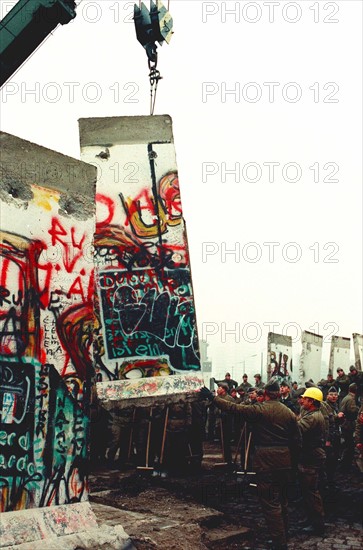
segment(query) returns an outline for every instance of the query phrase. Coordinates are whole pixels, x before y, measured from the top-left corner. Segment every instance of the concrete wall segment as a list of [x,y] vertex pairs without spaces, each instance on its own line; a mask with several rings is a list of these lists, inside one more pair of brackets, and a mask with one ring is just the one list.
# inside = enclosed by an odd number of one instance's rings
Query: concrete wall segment
[[79,119],[80,139],[80,147],[95,146],[108,147],[119,144],[136,144],[149,143],[151,139],[155,143],[173,143],[172,122],[170,115],[155,115],[150,117],[144,116],[138,116],[87,118]]
[[95,193],[96,167],[2,132],[0,139],[2,145],[0,183],[0,398],[0,479],[1,483],[0,512],[6,512],[80,502],[88,499],[87,459],[88,447],[88,419],[83,410],[87,404],[92,365],[93,300],[94,290],[93,238],[95,226]]
[[[93,200],[97,175],[97,170],[94,166],[25,140],[21,138],[4,132],[0,132],[0,167],[3,182],[8,182],[12,181],[27,186],[34,184],[58,191],[62,193],[81,194],[85,199]],[[2,183],[2,189],[6,191],[7,187]]]

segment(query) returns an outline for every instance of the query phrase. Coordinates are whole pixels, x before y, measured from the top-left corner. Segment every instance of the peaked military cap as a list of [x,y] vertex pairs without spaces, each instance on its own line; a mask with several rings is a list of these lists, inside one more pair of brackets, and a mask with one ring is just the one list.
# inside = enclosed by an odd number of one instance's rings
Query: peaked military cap
[[273,377],[267,382],[264,389],[267,391],[274,392],[279,392],[280,388],[280,386],[277,378]]
[[334,386],[333,386],[329,388],[328,393],[338,393],[337,388]]

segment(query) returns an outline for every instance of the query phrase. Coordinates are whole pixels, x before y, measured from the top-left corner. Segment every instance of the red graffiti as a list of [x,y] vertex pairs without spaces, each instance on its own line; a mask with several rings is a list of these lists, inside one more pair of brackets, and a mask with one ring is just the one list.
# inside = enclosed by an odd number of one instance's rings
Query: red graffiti
[[74,295],[80,295],[82,299],[83,302],[85,302],[85,297],[81,279],[80,275],[79,277],[78,275],[72,284],[67,294],[67,298],[71,298]]
[[92,373],[92,361],[90,353],[92,338],[94,320],[93,305],[91,301],[84,304],[78,304],[69,308],[58,317],[56,326],[58,335],[63,347],[69,355],[75,368],[77,373],[81,380],[86,380],[86,372]]
[[[102,194],[98,193],[96,195],[96,204],[98,203],[103,206],[107,208],[108,213],[104,219],[100,221],[99,219],[98,220],[96,226],[98,228],[105,227],[103,226],[108,226],[112,221],[114,215],[115,207],[114,203],[112,199]],[[97,218],[100,218],[99,217],[98,215]]]
[[[63,246],[63,261],[64,267],[68,273],[72,273],[76,264],[83,254],[82,248],[86,238],[86,234],[84,233],[81,239],[77,242],[75,236],[75,229],[73,226],[70,231],[70,241],[65,240],[60,237],[69,237],[69,236],[67,231],[57,219],[53,217],[51,227],[48,231],[52,238],[52,247],[58,242]],[[78,248],[78,252],[74,253],[74,248]]]

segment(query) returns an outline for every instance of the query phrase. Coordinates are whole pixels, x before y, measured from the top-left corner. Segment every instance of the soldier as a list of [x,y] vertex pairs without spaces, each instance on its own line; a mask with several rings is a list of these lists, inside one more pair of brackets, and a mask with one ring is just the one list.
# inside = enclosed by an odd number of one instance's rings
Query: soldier
[[297,381],[293,381],[291,389],[291,396],[293,400],[296,400],[296,392],[298,389],[298,383]]
[[303,407],[305,414],[298,420],[298,424],[302,437],[302,450],[298,466],[300,482],[305,510],[307,518],[306,523],[309,525],[303,530],[318,535],[324,534],[324,512],[322,499],[318,488],[319,480],[319,472],[323,465],[325,460],[325,423],[324,418],[319,409],[323,398],[321,390],[315,387],[311,387],[306,389],[301,398]]
[[334,386],[335,382],[332,373],[328,373],[327,378],[328,379],[321,379],[318,384],[319,390],[320,388],[323,393],[323,398],[326,399],[329,389]]
[[348,394],[348,390],[350,382],[348,376],[343,372],[345,371],[341,368],[337,368],[337,373],[338,375],[334,382],[334,386],[339,390],[339,402],[340,404],[344,397]]
[[251,386],[252,388],[252,383],[251,385],[248,381],[248,375],[246,374],[243,375],[243,380],[239,387],[240,388],[246,393]]
[[330,412],[329,419],[329,431],[326,443],[326,478],[329,491],[334,492],[336,489],[334,478],[338,462],[340,450],[341,423],[343,415],[339,410],[338,405],[338,393],[336,388],[333,385],[328,391],[326,399],[326,403]]
[[231,374],[228,372],[226,372],[224,380],[217,381],[214,377],[213,379],[215,384],[219,385],[220,382],[226,383],[228,387],[228,391],[234,387],[236,388],[238,385],[238,383],[234,380],[231,378]]
[[305,387],[299,387],[296,391],[296,398],[297,408],[299,411],[298,415],[298,419],[305,413],[304,409],[302,407],[302,395],[305,393],[306,389]]
[[257,373],[254,375],[255,381],[254,387],[257,389],[263,389],[265,386],[261,379],[261,374]]
[[363,373],[358,371],[355,365],[351,365],[349,370],[350,370],[348,377],[351,385],[354,382],[357,386],[356,399],[358,406],[361,402],[361,398],[363,389]]
[[245,402],[248,404],[253,404],[257,402],[257,388],[252,387],[248,389],[246,398]]
[[[205,439],[205,432],[207,416],[206,406],[205,402],[199,400],[195,400],[191,403],[192,415],[192,422],[190,428],[189,438],[190,444],[190,452],[193,457],[193,461],[191,463],[197,471],[201,468],[203,456],[203,442]],[[191,457],[189,461],[192,461]]]
[[258,494],[261,505],[269,531],[272,537],[273,549],[278,550],[287,550],[288,509],[287,490],[293,459],[300,441],[300,437],[295,416],[288,408],[279,403],[279,383],[272,378],[265,387],[265,402],[252,405],[231,403],[213,395],[206,387],[201,389],[201,397],[214,400],[215,405],[224,411],[240,414],[243,419],[251,423],[255,445],[255,450],[253,458],[253,466],[257,474]]
[[260,403],[264,402],[265,398],[265,394],[264,390],[260,389],[261,390],[257,390],[256,395],[256,400],[259,404]]
[[[121,467],[127,463],[130,437],[133,424],[133,415],[134,407],[127,407],[119,409],[115,408],[110,411],[110,418],[109,416],[110,423],[109,427],[110,431],[110,440],[108,446],[107,460],[108,464],[111,468],[116,466]],[[118,452],[119,454],[117,463],[115,459]]]
[[[190,402],[180,398],[179,401],[168,405],[169,412],[166,427],[165,450],[165,457],[163,457],[163,467],[167,473],[171,473],[175,475],[179,475],[185,473],[188,463],[188,456],[190,453],[188,447],[190,431],[190,427],[192,423],[192,410]],[[162,477],[165,477],[165,472],[162,472]]]
[[238,398],[237,391],[237,389],[233,387],[229,392],[229,395],[235,400],[239,399]]
[[299,407],[296,401],[293,401],[290,394],[290,388],[289,384],[285,381],[282,381],[280,387],[280,402],[286,406],[295,414],[299,414]]
[[[224,455],[224,459],[228,466],[232,468],[232,457],[231,442],[233,434],[233,416],[228,414],[224,410],[220,410],[216,413],[219,414],[219,420],[221,428],[221,434],[223,434],[222,446]],[[235,401],[228,393],[228,385],[223,382],[219,382],[217,390],[217,396],[221,399],[231,403],[235,403]]]
[[358,413],[358,407],[356,404],[356,397],[357,385],[354,383],[349,385],[349,392],[340,404],[340,412],[344,414],[344,419],[342,425],[343,449],[340,466],[342,471],[349,472],[352,466],[352,462],[354,455],[354,434],[355,424]]
[[236,388],[236,389],[238,396],[238,397],[240,401],[238,402],[244,402],[246,395],[246,393],[242,386],[243,385],[241,385]]

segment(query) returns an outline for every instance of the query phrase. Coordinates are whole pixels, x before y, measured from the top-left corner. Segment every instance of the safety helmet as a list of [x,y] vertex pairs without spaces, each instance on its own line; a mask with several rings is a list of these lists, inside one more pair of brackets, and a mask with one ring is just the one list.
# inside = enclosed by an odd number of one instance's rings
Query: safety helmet
[[314,387],[309,387],[311,388],[307,388],[302,396],[303,397],[307,397],[315,400],[321,402],[323,401],[323,395],[322,391],[318,388]]

